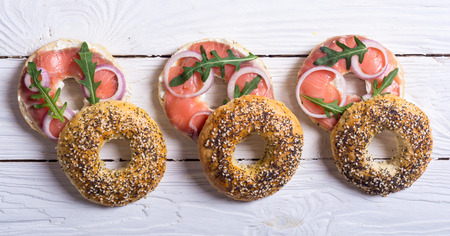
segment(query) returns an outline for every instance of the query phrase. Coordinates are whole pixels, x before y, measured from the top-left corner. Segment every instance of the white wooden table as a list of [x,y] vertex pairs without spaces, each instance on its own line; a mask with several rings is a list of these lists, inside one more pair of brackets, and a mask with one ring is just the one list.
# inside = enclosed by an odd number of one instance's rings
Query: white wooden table
[[[101,235],[120,234],[166,235],[380,235],[450,235],[450,104],[450,1],[444,1],[334,1],[135,1],[28,1],[6,0],[0,3],[0,97],[0,193],[0,235],[64,235],[68,234]],[[40,47],[59,38],[74,38],[104,45],[117,59],[124,69],[133,93],[131,101],[146,110],[160,126],[168,147],[167,170],[161,183],[147,198],[123,207],[112,208],[100,206],[83,199],[66,177],[57,161],[55,143],[43,138],[26,124],[19,111],[16,92],[20,71],[27,57]],[[233,201],[216,192],[205,178],[197,157],[197,148],[194,143],[180,135],[168,122],[157,99],[157,78],[169,56],[179,47],[186,43],[208,37],[234,39],[262,58],[273,78],[276,98],[282,101],[296,114],[304,130],[304,149],[300,166],[296,174],[284,188],[274,195],[258,201],[247,203]],[[330,149],[329,134],[313,125],[296,103],[294,90],[297,72],[311,48],[329,37],[344,34],[359,34],[377,40],[398,55],[406,74],[406,99],[423,109],[431,120],[434,139],[433,159],[424,175],[410,188],[384,197],[367,195],[344,180],[335,167]],[[100,154],[110,167],[124,166],[128,150],[124,142],[110,142]],[[378,157],[386,157],[393,153],[392,136],[376,137],[370,148],[371,153]],[[244,159],[253,157],[260,141],[256,138],[240,145],[236,154]],[[225,87],[219,84],[214,91],[225,95]],[[64,100],[74,99],[73,95],[63,95]],[[66,88],[62,94],[70,94]]]

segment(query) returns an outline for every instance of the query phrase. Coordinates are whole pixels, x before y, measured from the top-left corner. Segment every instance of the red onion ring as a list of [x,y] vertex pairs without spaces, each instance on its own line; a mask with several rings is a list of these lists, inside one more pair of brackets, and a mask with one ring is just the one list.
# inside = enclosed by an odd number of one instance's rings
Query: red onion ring
[[[346,83],[345,79],[342,74],[338,71],[330,67],[322,66],[317,66],[310,69],[304,73],[302,75],[299,79],[296,88],[296,95],[297,101],[303,111],[309,116],[315,118],[329,118],[324,114],[316,114],[311,112],[304,107],[301,100],[300,95],[300,88],[304,80],[312,73],[316,71],[324,70],[332,72],[336,75],[336,79],[338,79],[342,84],[341,103],[340,101],[339,106],[344,106],[346,102],[347,93],[346,88]],[[332,113],[331,116],[333,116]]]
[[[117,100],[118,100],[122,99],[126,91],[126,86],[125,77],[121,71],[117,68],[114,66],[106,64],[101,64],[103,65],[98,65],[95,70],[95,72],[101,71],[102,70],[106,70],[112,72],[116,75],[117,79],[118,85],[117,91],[112,96],[108,98],[100,99],[100,101]],[[82,91],[85,98],[86,98],[90,97],[90,93],[88,89],[83,85],[81,85]],[[84,77],[83,80],[85,79]]]
[[[48,73],[45,69],[41,67],[37,67],[38,72],[40,70],[41,70],[41,74],[40,75],[42,79],[41,80],[41,85],[44,87],[49,87],[50,85],[50,78]],[[31,91],[33,92],[37,92],[39,91],[37,87],[30,88],[32,81],[31,75],[27,72],[24,78],[24,83],[27,88]]]
[[[54,118],[53,118],[47,113],[44,117],[43,122],[42,129],[45,135],[49,137],[51,139],[55,141],[56,141],[59,139],[53,135],[50,130],[50,126],[51,122]],[[63,117],[68,118],[66,119],[70,121],[71,118],[75,116],[75,113],[69,108],[67,106],[63,114]]]
[[265,94],[265,95],[272,90],[269,76],[265,73],[265,71],[260,68],[251,66],[248,67],[240,68],[241,69],[233,74],[228,82],[227,88],[227,92],[229,100],[235,99],[234,98],[234,92],[236,83],[239,77],[245,74],[250,73],[254,73],[259,75],[263,78],[265,83],[268,88],[268,89]]
[[194,126],[193,122],[194,118],[200,115],[208,115],[208,117],[211,113],[212,115],[212,111],[208,110],[203,110],[205,111],[200,111],[196,113],[190,118],[189,123],[189,129],[190,127],[193,131],[192,137],[194,141],[197,141],[199,132],[198,133],[198,129]]
[[198,53],[193,51],[184,51],[179,53],[172,56],[165,65],[163,78],[164,80],[165,88],[172,94],[176,97],[181,98],[190,98],[199,96],[208,91],[211,86],[212,86],[214,79],[214,75],[210,72],[207,79],[204,83],[202,88],[198,91],[194,93],[190,94],[179,94],[174,91],[169,85],[169,75],[170,69],[179,59],[184,58],[191,57],[195,58],[200,61],[202,60],[202,56]]
[[387,50],[379,43],[375,41],[371,40],[365,40],[361,41],[366,45],[367,48],[374,48],[379,50],[383,53],[385,64],[383,68],[378,72],[376,74],[370,75],[363,72],[360,66],[359,59],[358,61],[359,57],[356,55],[352,56],[351,61],[351,68],[353,72],[358,78],[366,80],[373,79],[379,76],[384,73],[387,67],[388,63]]

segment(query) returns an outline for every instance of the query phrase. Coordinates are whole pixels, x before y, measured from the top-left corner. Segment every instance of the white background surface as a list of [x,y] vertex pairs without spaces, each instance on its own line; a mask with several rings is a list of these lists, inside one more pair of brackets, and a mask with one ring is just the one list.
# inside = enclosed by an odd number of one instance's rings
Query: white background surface
[[[70,234],[219,235],[416,235],[450,235],[450,130],[449,126],[450,52],[450,1],[440,1],[320,1],[114,1],[12,1],[0,1],[0,95],[3,101],[0,106],[0,235],[26,234],[61,235]],[[168,147],[168,160],[166,172],[160,185],[144,199],[124,207],[112,208],[99,206],[84,199],[70,183],[57,162],[56,144],[43,138],[26,124],[18,108],[16,90],[21,69],[27,57],[40,47],[60,38],[74,38],[104,45],[116,58],[124,69],[133,94],[131,102],[145,109],[160,126]],[[168,122],[157,99],[157,78],[169,56],[179,47],[186,43],[208,37],[233,39],[263,59],[273,79],[276,99],[283,101],[298,117],[304,130],[304,149],[300,166],[296,174],[284,188],[274,195],[258,201],[247,203],[233,201],[218,193],[210,186],[204,175],[197,157],[197,148],[194,143],[180,135]],[[433,159],[424,175],[410,188],[384,197],[367,195],[344,180],[335,167],[330,150],[329,134],[314,126],[297,105],[294,94],[297,72],[311,49],[332,35],[359,34],[377,40],[398,55],[406,75],[406,99],[423,109],[431,120],[434,140]],[[111,167],[124,165],[128,150],[124,142],[107,143],[101,155]],[[371,153],[378,157],[386,157],[393,154],[392,136],[384,135],[375,139],[370,148]],[[252,159],[260,141],[254,138],[239,146],[236,154],[242,159]],[[225,94],[223,84],[219,84],[213,91]],[[63,94],[69,100],[74,98]]]

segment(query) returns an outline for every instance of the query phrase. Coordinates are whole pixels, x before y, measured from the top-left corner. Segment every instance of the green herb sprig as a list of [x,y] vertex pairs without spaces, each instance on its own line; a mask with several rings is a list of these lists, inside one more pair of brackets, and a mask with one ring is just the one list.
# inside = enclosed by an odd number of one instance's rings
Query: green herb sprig
[[[238,98],[249,94],[254,90],[256,89],[258,85],[261,80],[261,76],[257,75],[259,76],[254,77],[250,82],[246,82],[241,92],[238,85],[235,85],[235,89],[234,91],[233,98]],[[228,104],[228,99],[224,99],[222,103],[223,103],[224,106],[227,102]]]
[[52,88],[43,87],[40,80],[38,79],[40,75],[42,70],[38,71],[35,62],[28,62],[28,72],[32,79],[32,83],[29,88],[37,87],[39,94],[32,94],[29,98],[36,99],[44,99],[45,103],[41,104],[35,104],[34,106],[37,110],[45,107],[49,107],[48,115],[63,122],[66,120],[63,115],[65,110],[67,106],[67,102],[65,102],[61,109],[55,104],[58,100],[61,92],[61,88],[58,88],[53,98],[49,94]]
[[234,98],[238,98],[249,94],[254,90],[256,89],[258,85],[261,80],[261,75],[260,77],[259,75],[252,79],[250,83],[248,82],[246,82],[244,87],[241,92],[238,85],[236,83],[234,93]]
[[200,45],[202,60],[198,62],[192,67],[183,67],[184,71],[182,74],[176,77],[169,82],[169,86],[172,87],[178,86],[183,84],[196,72],[200,72],[202,81],[205,82],[210,72],[212,67],[219,67],[221,72],[222,79],[225,75],[225,65],[227,64],[235,66],[235,70],[238,71],[240,67],[241,63],[257,59],[257,57],[251,53],[246,57],[241,57],[243,58],[236,57],[230,49],[227,50],[228,56],[223,58],[219,57],[215,49],[209,53],[215,57],[208,59],[205,49]]
[[320,47],[321,51],[328,55],[317,59],[314,63],[314,65],[325,65],[331,68],[335,64],[341,59],[346,59],[346,65],[347,71],[351,66],[351,57],[358,54],[359,59],[359,63],[362,63],[364,58],[365,53],[369,50],[367,48],[355,35],[354,38],[357,47],[351,48],[340,42],[336,41],[337,46],[338,46],[343,50],[340,52],[336,51],[327,47]]
[[337,99],[330,103],[326,103],[323,98],[315,98],[305,95],[300,95],[309,101],[315,104],[320,106],[324,109],[325,113],[328,118],[332,118],[331,117],[330,113],[333,113],[335,118],[338,119],[338,115],[342,114],[347,108],[353,105],[353,103],[350,103],[343,107],[338,105],[338,101]]
[[380,86],[378,88],[378,81],[375,79],[373,82],[373,89],[374,91],[372,97],[374,97],[378,95],[389,94],[390,94],[390,92],[382,93],[381,92],[393,83],[394,78],[396,77],[399,69],[397,68],[393,70],[385,77],[384,77],[382,82]]
[[[305,95],[300,95],[309,101],[313,103],[322,107],[325,111],[326,117],[331,118],[330,112],[334,114],[335,118],[338,119],[338,115],[343,113],[346,109],[352,105],[354,103],[350,103],[343,107],[338,105],[338,100],[334,100],[333,102],[329,103],[325,103],[323,98],[315,98]],[[384,76],[383,81],[379,87],[378,86],[378,81],[375,79],[373,82],[373,87],[374,91],[372,95],[372,97],[378,96],[379,95],[388,94],[391,92],[381,93],[381,92],[393,83],[393,81],[397,74],[399,69],[397,68],[392,71],[385,77]]]
[[90,97],[86,99],[92,104],[92,105],[99,102],[100,98],[97,97],[96,92],[97,89],[101,83],[101,81],[97,82],[96,83],[94,79],[95,69],[97,65],[97,62],[93,63],[93,53],[90,51],[88,46],[86,42],[83,42],[83,43],[79,52],[80,58],[81,59],[75,59],[75,62],[79,65],[83,72],[85,76],[85,80],[80,80],[80,84],[84,85],[88,90],[90,95]]

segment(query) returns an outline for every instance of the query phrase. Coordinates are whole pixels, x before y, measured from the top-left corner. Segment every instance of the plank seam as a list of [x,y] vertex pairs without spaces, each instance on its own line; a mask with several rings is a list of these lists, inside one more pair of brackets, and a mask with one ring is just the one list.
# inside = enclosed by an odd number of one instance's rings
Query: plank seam
[[[258,57],[263,58],[294,58],[298,57],[301,58],[305,58],[310,54],[291,54],[293,55],[285,54],[275,54],[263,55],[259,54]],[[118,58],[169,58],[172,56],[170,55],[113,55],[113,57]],[[395,54],[396,57],[450,57],[450,53],[448,54]],[[26,59],[30,56],[0,56],[0,59]]]

